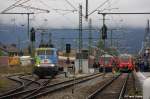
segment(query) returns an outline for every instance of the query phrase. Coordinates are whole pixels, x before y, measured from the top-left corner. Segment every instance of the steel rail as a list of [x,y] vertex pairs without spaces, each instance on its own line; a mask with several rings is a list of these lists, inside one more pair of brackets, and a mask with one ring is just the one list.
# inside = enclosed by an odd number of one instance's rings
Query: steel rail
[[127,84],[129,77],[129,73],[127,77],[126,79],[127,80],[125,80],[120,92],[118,99],[123,99],[124,97],[124,96],[126,89]]
[[[40,87],[41,84],[33,80],[28,79],[24,78],[21,76],[17,77],[20,79],[22,79],[28,81],[29,81],[26,85],[23,81],[14,79],[10,77],[7,78],[13,80],[14,80],[22,84],[21,86],[11,90],[5,93],[0,96],[0,99],[8,99],[15,96],[20,95],[24,93],[24,94],[28,92],[30,92],[36,89],[37,88],[25,91],[24,90],[25,87],[31,85],[33,83],[35,83],[39,85]],[[21,73],[21,75],[22,75],[22,74]],[[23,74],[23,76],[24,76],[24,75]],[[22,90],[23,90],[23,91],[22,92]]]
[[[31,81],[22,87],[24,90],[20,91],[21,90],[16,90],[14,94],[14,92],[11,93],[11,92],[2,96],[1,98],[0,96],[0,99],[9,99],[13,97],[23,96],[24,95],[28,93],[32,94],[30,92],[34,93],[33,94],[37,92],[39,90],[41,90],[48,87],[50,88],[51,87],[58,86],[56,85],[62,84],[66,82],[70,82],[74,80],[72,79],[70,80],[64,81],[57,83],[49,85],[48,84],[47,86],[48,82],[45,82],[40,85],[44,85],[45,86],[41,86],[41,87],[37,89],[38,88],[28,89],[30,90],[25,90],[26,87],[24,86],[29,86],[27,85],[31,84],[32,81]],[[85,76],[77,78],[75,79],[77,80],[82,79],[86,77],[89,77],[97,74],[93,74],[91,75]],[[28,80],[28,81],[30,80],[23,77],[18,77],[21,79]],[[34,81],[32,82],[39,83],[35,81]]]
[[98,93],[102,91],[108,86],[122,74],[118,75],[119,76],[115,77],[107,83],[105,84],[100,88],[95,91],[86,98],[88,99],[94,99],[94,98]]
[[[20,86],[16,88],[10,90],[0,95],[0,99],[6,98],[4,97],[10,94],[13,93],[14,93],[23,89],[24,88],[24,84],[23,81],[22,81],[12,78],[12,76],[8,76],[7,78],[20,84]],[[13,76],[14,76],[14,75],[13,74]],[[15,76],[16,76],[16,75],[15,74]]]
[[[59,90],[73,86],[75,84],[77,84],[90,80],[103,75],[104,74],[98,74],[100,73],[96,74],[95,74],[84,77],[78,78],[77,78],[75,83],[73,79],[69,81],[66,81],[59,83],[48,86],[46,86],[43,88],[37,91],[37,92],[32,94],[29,96],[22,98],[23,99],[34,99],[41,96],[54,92],[58,91]],[[46,89],[46,92],[41,90],[45,90],[43,89]],[[40,92],[38,91],[43,91]],[[49,88],[47,89],[46,88]]]

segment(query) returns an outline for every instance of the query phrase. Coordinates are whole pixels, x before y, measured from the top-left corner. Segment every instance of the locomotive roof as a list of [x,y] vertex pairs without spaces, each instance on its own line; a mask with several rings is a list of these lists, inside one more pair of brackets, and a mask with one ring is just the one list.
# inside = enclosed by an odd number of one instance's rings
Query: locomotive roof
[[100,57],[112,57],[114,56],[107,54],[105,54]]
[[121,54],[118,56],[123,57],[124,56],[128,57],[132,57],[132,55],[128,54]]
[[54,50],[58,50],[55,48],[36,48],[36,50],[50,50],[48,49]]

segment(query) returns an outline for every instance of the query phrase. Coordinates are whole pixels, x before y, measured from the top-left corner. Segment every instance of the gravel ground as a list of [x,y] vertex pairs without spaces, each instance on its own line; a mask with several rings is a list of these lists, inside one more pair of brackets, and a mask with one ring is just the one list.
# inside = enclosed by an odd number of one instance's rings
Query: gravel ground
[[1,66],[0,69],[0,94],[1,94],[7,91],[19,86],[19,84],[18,84],[14,81],[12,81],[6,78],[6,76],[18,73],[27,73],[32,71],[32,66],[24,66],[26,67],[20,66],[11,66],[13,67],[9,66]]
[[[86,99],[87,96],[94,91],[99,87],[105,82],[109,79],[112,78],[112,74],[108,74],[106,75],[104,76],[106,77],[102,77],[102,76],[86,82],[84,83],[78,84],[72,87],[62,90],[59,91],[55,93],[50,94],[46,96],[44,96],[38,99]],[[74,92],[73,90],[74,88]]]
[[[9,75],[7,74],[3,74],[1,75],[0,76],[0,94],[4,94],[3,93],[8,91],[9,90],[13,89],[20,86],[19,84],[14,81],[10,80],[7,78],[5,77]],[[61,75],[57,75],[54,79],[48,78],[51,79],[48,85],[51,84],[52,84],[64,81],[71,79],[73,78],[71,77],[67,77],[67,78],[63,75],[65,74],[59,74]],[[35,77],[31,75],[27,75],[29,76],[23,76],[26,78],[31,80],[35,80]],[[49,79],[39,79],[38,82],[42,83],[43,82]],[[78,77],[82,76],[86,76],[84,75],[78,75]]]
[[[48,85],[49,85],[60,82],[66,81],[74,78],[73,77],[71,74],[69,77],[65,77],[65,75],[63,74],[58,74],[60,75],[56,75],[55,78],[52,79],[50,78],[52,77],[48,77],[44,79],[38,79],[38,82],[41,83],[49,79],[51,79],[49,82]],[[35,80],[38,78],[34,75],[35,76],[31,75],[28,75],[30,76],[26,76],[24,77],[31,80]],[[80,75],[76,75],[76,78],[84,76],[87,76],[87,74],[84,74]]]
[[20,85],[15,82],[10,80],[5,77],[4,78],[1,74],[0,79],[0,94],[3,94],[1,93],[7,92],[7,91],[19,86]]
[[127,76],[127,74],[123,74],[121,75],[108,86],[103,90],[97,94],[94,98],[95,99],[117,99],[118,97],[123,84]]
[[128,95],[131,96],[138,95],[142,95],[142,87],[136,74],[133,72],[133,74],[130,74],[127,84],[126,92],[125,95],[128,96]]

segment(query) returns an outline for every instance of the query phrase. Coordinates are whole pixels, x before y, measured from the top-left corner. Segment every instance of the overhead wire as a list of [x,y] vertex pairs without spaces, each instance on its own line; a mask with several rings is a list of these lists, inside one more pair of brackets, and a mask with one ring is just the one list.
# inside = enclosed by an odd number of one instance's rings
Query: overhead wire
[[[114,25],[115,23],[118,28],[118,22],[117,24],[116,19],[115,21],[113,15],[110,15],[111,18],[114,23]],[[108,1],[107,5],[108,3],[108,7],[112,8],[110,7],[112,7],[110,2]],[[111,12],[111,10],[107,10],[110,12]]]
[[87,15],[90,15],[92,14],[99,9],[106,4],[109,0],[104,1],[102,4],[101,4],[94,10]]
[[74,10],[78,11],[78,9],[71,3],[67,0],[65,0]]
[[39,2],[48,8],[53,8],[42,1],[42,0],[38,0]]
[[9,7],[2,11],[3,12],[7,11],[8,10],[12,7],[14,6],[21,1],[23,0],[19,0],[17,1],[13,4],[9,6]]
[[[1,12],[4,13],[5,13],[5,12],[15,8],[17,6],[21,4],[23,4],[30,1],[31,0],[25,0],[24,2],[20,3],[19,2],[24,0],[19,0],[17,1],[13,4]],[[19,4],[18,5],[18,3],[19,3]]]
[[38,1],[49,9],[50,7],[51,10],[58,11],[62,11],[71,12],[75,12],[77,10],[73,9],[75,10],[65,9],[54,8],[48,5],[41,0],[38,0]]
[[[118,17],[120,17],[120,21],[119,19],[120,23],[121,24],[122,24],[122,25],[119,25],[121,29],[122,27],[123,29],[123,21],[123,17],[119,14],[118,13]],[[115,4],[115,5],[120,2],[120,0],[116,0],[116,1],[112,3]],[[117,9],[118,11],[120,10],[118,9]],[[124,22],[124,24],[125,24],[125,23]]]
[[[41,0],[38,0],[39,2],[48,8],[50,8],[50,9],[55,11],[57,13],[62,16],[68,21],[69,21],[74,24],[74,22],[69,18],[65,16],[67,14],[71,12],[73,12],[77,9],[74,7],[73,7],[74,9],[75,10],[62,9],[57,9],[50,6],[45,3]],[[71,4],[70,7],[71,5],[74,6],[69,2],[67,3]],[[60,12],[64,11],[63,12],[63,13]]]

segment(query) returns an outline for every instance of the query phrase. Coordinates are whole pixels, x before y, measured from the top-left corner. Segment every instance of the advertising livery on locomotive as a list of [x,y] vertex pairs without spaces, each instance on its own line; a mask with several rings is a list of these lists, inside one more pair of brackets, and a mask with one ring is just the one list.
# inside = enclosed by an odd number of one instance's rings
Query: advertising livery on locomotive
[[39,76],[39,78],[44,78],[42,77],[48,76],[55,77],[53,76],[57,75],[58,71],[58,56],[57,49],[55,48],[36,48],[35,55],[35,67],[33,73]]

